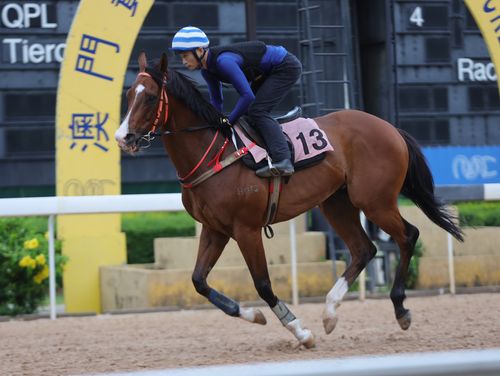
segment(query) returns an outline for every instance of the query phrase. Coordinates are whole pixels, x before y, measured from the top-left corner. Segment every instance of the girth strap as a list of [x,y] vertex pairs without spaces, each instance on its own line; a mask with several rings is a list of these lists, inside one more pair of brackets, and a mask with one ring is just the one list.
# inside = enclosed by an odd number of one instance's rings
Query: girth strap
[[[221,149],[208,165],[214,164],[213,167],[208,170],[189,183],[184,182],[192,173],[182,179],[179,179],[184,188],[190,189],[200,184],[226,167],[234,163],[245,155],[249,153],[249,149],[256,145],[253,143],[248,146],[250,147],[244,147],[234,152],[223,160],[220,162],[220,158],[224,151],[227,144],[227,138],[226,141]],[[275,235],[270,225],[274,220],[276,216],[279,199],[282,188],[282,180],[281,176],[273,176],[269,181],[269,198],[265,224],[264,225],[264,231],[267,238],[270,239]],[[197,167],[192,172],[196,170],[206,157],[206,155],[204,155]]]
[[274,232],[270,225],[274,220],[276,216],[279,199],[282,187],[282,181],[281,176],[273,176],[269,181],[269,199],[266,220],[264,227],[264,232],[267,238],[270,239],[274,236]]

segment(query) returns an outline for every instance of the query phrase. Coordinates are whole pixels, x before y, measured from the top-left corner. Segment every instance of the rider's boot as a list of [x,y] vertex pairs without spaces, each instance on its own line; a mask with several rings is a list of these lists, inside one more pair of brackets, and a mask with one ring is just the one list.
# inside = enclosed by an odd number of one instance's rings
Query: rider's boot
[[272,164],[271,166],[267,165],[261,168],[256,171],[257,176],[262,177],[286,176],[290,176],[295,172],[294,167],[290,159],[283,159],[283,160]]
[[257,170],[256,175],[260,177],[289,176],[294,173],[294,167],[291,158],[291,153],[288,147],[287,142],[283,133],[281,125],[279,124],[269,116],[265,116],[261,118],[254,116],[251,120],[263,137],[270,155],[273,162]]

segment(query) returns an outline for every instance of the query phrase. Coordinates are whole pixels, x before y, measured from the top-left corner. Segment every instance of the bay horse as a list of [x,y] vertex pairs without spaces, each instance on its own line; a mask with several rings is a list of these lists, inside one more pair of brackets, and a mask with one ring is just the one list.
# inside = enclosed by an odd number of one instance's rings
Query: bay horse
[[[149,66],[145,54],[141,53],[138,60],[140,70],[132,86],[127,92],[128,108],[126,116],[114,136],[123,151],[135,154],[155,135],[160,136],[182,182],[182,201],[189,214],[202,224],[198,253],[192,279],[196,291],[228,315],[254,323],[265,324],[266,320],[260,309],[240,307],[238,303],[209,286],[206,279],[231,237],[236,241],[248,267],[258,294],[269,306],[284,326],[307,348],[315,346],[314,336],[273,292],[268,272],[262,237],[268,202],[269,179],[258,177],[239,160],[224,168],[215,169],[210,166],[238,155],[239,151],[228,140],[229,126],[222,121],[225,117],[206,100],[190,79],[175,70],[169,69],[167,55],[163,53],[159,62]],[[409,264],[419,233],[418,229],[403,218],[398,209],[397,200],[400,193],[412,200],[436,224],[462,241],[462,230],[454,224],[454,219],[434,194],[434,185],[431,173],[417,142],[408,134],[385,121],[362,111],[341,110],[314,119],[330,140],[334,150],[326,152],[325,158],[316,165],[296,172],[283,187],[274,223],[288,220],[318,205],[330,224],[348,247],[352,257],[352,261],[327,295],[323,318],[324,329],[328,335],[337,323],[337,309],[348,289],[376,253],[376,248],[366,234],[360,222],[360,210],[397,242],[400,250],[400,258],[390,296],[394,306],[396,319],[403,330],[408,329],[411,323],[410,311],[404,307],[405,285]],[[195,187],[189,181],[204,174],[213,175]]]

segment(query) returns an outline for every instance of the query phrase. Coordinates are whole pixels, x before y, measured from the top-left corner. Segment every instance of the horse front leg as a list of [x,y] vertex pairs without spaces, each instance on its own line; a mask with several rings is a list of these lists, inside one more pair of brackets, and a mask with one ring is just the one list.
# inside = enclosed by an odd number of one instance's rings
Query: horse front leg
[[209,273],[219,258],[230,237],[203,226],[201,234],[197,258],[195,268],[192,275],[192,280],[197,292],[208,299],[214,305],[230,316],[235,317],[239,317],[250,322],[265,325],[266,321],[265,317],[260,310],[252,308],[243,308],[235,301],[207,285],[207,278]]
[[279,300],[272,290],[271,283],[268,272],[267,264],[261,234],[261,229],[252,229],[244,228],[237,232],[236,236],[236,240],[249,269],[256,289],[259,295],[268,305],[283,325],[296,337],[299,342],[307,348],[315,347],[315,339],[311,331],[302,327],[300,321],[289,309],[286,304]]

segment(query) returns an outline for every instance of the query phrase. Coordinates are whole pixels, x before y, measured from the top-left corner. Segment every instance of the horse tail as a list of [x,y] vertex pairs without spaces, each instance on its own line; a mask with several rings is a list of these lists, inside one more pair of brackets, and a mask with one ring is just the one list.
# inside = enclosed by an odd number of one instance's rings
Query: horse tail
[[412,136],[402,129],[397,129],[407,144],[409,155],[409,164],[407,174],[401,192],[405,196],[413,201],[424,213],[430,220],[459,240],[463,242],[463,231],[453,222],[456,218],[446,209],[445,204],[436,198],[434,192],[434,182],[431,171],[423,154],[417,142]]

